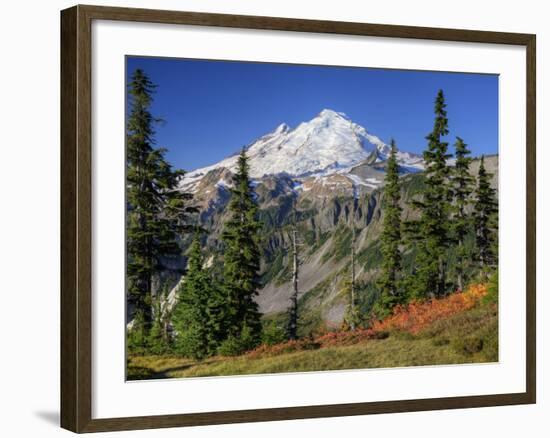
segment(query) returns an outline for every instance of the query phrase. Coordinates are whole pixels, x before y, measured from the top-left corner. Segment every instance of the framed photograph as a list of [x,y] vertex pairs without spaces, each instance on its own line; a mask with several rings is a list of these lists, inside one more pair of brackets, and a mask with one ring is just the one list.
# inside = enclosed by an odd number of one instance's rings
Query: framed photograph
[[76,433],[535,403],[535,35],[464,30],[88,6],[76,6],[61,12],[61,424]]

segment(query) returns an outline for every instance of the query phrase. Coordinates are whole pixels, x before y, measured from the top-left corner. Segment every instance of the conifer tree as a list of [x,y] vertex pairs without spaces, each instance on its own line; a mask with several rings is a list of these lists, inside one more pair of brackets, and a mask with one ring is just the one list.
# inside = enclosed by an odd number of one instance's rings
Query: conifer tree
[[228,206],[229,217],[225,224],[222,236],[224,244],[224,285],[226,292],[226,296],[228,315],[228,335],[237,338],[242,335],[243,331],[255,341],[259,341],[261,334],[261,324],[258,306],[254,299],[258,292],[259,286],[260,252],[258,244],[258,233],[261,225],[257,219],[257,207],[249,175],[249,166],[246,152],[243,148],[238,159],[238,168],[233,177],[233,185]]
[[455,144],[455,157],[456,161],[452,176],[452,186],[454,202],[453,209],[454,211],[452,223],[453,229],[453,235],[457,245],[457,261],[456,265],[457,277],[457,285],[459,290],[463,290],[464,286],[464,274],[469,258],[465,245],[465,240],[471,225],[471,217],[467,212],[467,208],[471,201],[471,196],[473,189],[473,178],[470,173],[470,166],[472,159],[470,156],[470,151],[462,138],[457,137]]
[[451,193],[448,180],[449,172],[447,160],[450,156],[447,152],[448,144],[441,139],[448,134],[448,122],[445,101],[443,91],[439,90],[435,102],[435,117],[433,130],[426,138],[429,144],[423,154],[425,165],[425,186],[422,199],[414,200],[412,204],[420,213],[420,220],[407,223],[409,235],[415,244],[417,255],[415,262],[416,273],[410,282],[411,289],[410,294],[417,299],[429,296],[443,296],[446,291],[446,251],[451,242],[450,229]]
[[396,305],[404,302],[404,293],[399,287],[399,282],[398,278],[402,267],[401,263],[402,259],[400,248],[401,238],[401,217],[402,209],[400,205],[400,188],[397,158],[396,159],[397,149],[394,139],[391,140],[391,152],[387,164],[384,189],[383,220],[383,230],[381,235],[382,271],[381,277],[379,283],[381,294],[380,304],[382,312],[387,314]]
[[185,230],[185,218],[193,209],[186,206],[188,200],[192,196],[177,191],[177,183],[183,172],[173,169],[164,157],[165,149],[155,148],[154,131],[153,125],[160,120],[153,117],[150,110],[153,93],[156,87],[140,68],[133,73],[129,86],[129,115],[127,123],[127,249],[128,261],[127,265],[128,299],[135,307],[135,330],[142,330],[145,339],[150,329],[153,319],[153,303],[152,294],[153,277],[163,269],[162,258],[179,254],[178,235]]
[[496,230],[497,226],[496,215],[498,211],[498,206],[496,198],[496,191],[491,187],[490,182],[492,175],[485,170],[484,159],[482,155],[477,177],[477,184],[475,196],[474,215],[474,221],[476,233],[476,245],[479,263],[483,275],[487,275],[487,268],[495,265],[497,261],[497,255],[495,249],[497,235]]
[[189,250],[187,268],[184,279],[178,290],[178,301],[175,307],[172,320],[176,334],[175,346],[177,351],[186,356],[201,359],[215,352],[217,347],[223,336],[223,316],[220,304],[221,300],[220,293],[214,286],[209,273],[203,266],[204,262],[200,240],[200,235],[197,231]]

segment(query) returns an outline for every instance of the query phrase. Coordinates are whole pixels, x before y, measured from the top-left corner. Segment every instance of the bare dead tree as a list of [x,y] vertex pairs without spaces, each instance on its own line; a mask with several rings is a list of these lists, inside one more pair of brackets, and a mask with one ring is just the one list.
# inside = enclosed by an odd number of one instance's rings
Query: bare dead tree
[[350,313],[349,322],[351,330],[356,330],[356,286],[355,282],[356,280],[355,263],[356,253],[355,255],[356,245],[356,229],[355,224],[357,205],[357,199],[358,198],[354,197],[354,201],[352,217],[351,225],[352,227],[351,254],[351,268],[350,291]]
[[298,287],[299,271],[298,248],[297,236],[296,217],[296,207],[294,202],[293,209],[293,226],[291,234],[292,258],[292,264],[293,268],[292,273],[292,283],[293,287],[290,300],[289,318],[288,327],[288,337],[292,340],[297,339],[298,307]]

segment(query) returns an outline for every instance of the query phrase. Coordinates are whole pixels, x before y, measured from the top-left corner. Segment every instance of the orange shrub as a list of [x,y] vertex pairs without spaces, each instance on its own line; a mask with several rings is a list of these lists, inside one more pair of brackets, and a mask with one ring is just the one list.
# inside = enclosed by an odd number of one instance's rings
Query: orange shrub
[[297,340],[293,340],[269,346],[270,345],[263,344],[246,354],[250,358],[255,358],[276,356],[282,354],[299,351],[310,350],[334,346],[341,346],[357,344],[369,339],[381,339],[387,337],[387,332],[383,331],[376,331],[372,329],[360,329],[353,331],[334,331],[323,334],[314,338],[304,338]]
[[454,293],[444,298],[412,302],[406,305],[395,307],[392,315],[381,321],[374,322],[371,328],[351,331],[323,331],[314,337],[288,341],[270,346],[263,344],[246,354],[250,358],[269,357],[287,353],[336,346],[342,346],[351,345],[374,339],[386,339],[390,330],[399,330],[408,332],[415,335],[437,320],[443,319],[472,308],[488,293],[486,284],[476,284],[469,287],[466,291]]
[[417,301],[401,306],[396,306],[392,315],[385,319],[374,323],[372,329],[376,331],[401,330],[416,334],[437,320],[449,317],[455,314],[472,308],[479,302],[481,298],[487,294],[487,286],[484,284],[476,284],[469,287],[466,291],[454,293],[444,298],[425,301]]

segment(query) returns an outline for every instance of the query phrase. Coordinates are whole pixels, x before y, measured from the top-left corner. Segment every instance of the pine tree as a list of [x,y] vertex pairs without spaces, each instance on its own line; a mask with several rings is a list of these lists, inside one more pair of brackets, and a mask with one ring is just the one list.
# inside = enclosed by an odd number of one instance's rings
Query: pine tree
[[416,298],[422,298],[428,296],[443,296],[446,291],[446,252],[451,242],[450,229],[451,193],[448,180],[449,172],[447,160],[451,156],[447,153],[448,143],[442,141],[442,137],[448,134],[448,121],[443,91],[439,90],[435,102],[435,117],[433,130],[426,138],[429,144],[423,154],[426,169],[425,173],[425,188],[422,199],[413,201],[412,206],[420,212],[420,220],[407,223],[407,230],[416,248],[417,256],[415,261],[416,275],[410,282],[411,289],[410,295]]
[[180,354],[198,359],[201,359],[215,352],[223,336],[223,328],[222,324],[223,316],[220,306],[220,293],[214,286],[208,271],[203,267],[204,261],[200,240],[200,235],[197,231],[189,250],[187,268],[184,279],[178,290],[178,301],[175,307],[172,321],[176,332],[176,339],[175,343],[176,349]]
[[474,221],[476,233],[476,245],[479,263],[483,275],[487,275],[487,268],[494,266],[497,262],[497,253],[495,250],[497,235],[496,230],[497,226],[496,215],[498,211],[498,204],[496,198],[496,190],[491,187],[490,182],[492,175],[486,171],[484,163],[484,157],[482,156],[478,172],[477,181],[477,186],[475,195],[474,216]]
[[127,126],[127,254],[128,258],[127,269],[128,299],[135,307],[135,330],[142,331],[145,339],[153,321],[153,303],[152,294],[153,277],[163,269],[162,258],[179,254],[178,235],[185,230],[185,218],[193,209],[186,207],[187,200],[192,196],[177,191],[177,183],[183,172],[173,169],[164,157],[166,149],[155,149],[154,130],[153,125],[160,120],[153,117],[150,111],[153,93],[156,87],[141,69],[137,69],[133,74],[129,86],[129,102],[130,108]]
[[258,306],[254,299],[258,292],[259,286],[260,252],[258,243],[260,224],[257,219],[257,207],[249,176],[249,166],[246,152],[243,148],[238,159],[238,168],[233,177],[233,186],[231,190],[231,196],[228,206],[229,217],[225,224],[222,236],[225,245],[224,254],[224,282],[228,312],[228,334],[236,339],[242,335],[243,331],[255,341],[259,341],[261,334],[261,324]]
[[404,293],[399,287],[399,282],[398,278],[402,267],[402,258],[400,249],[401,239],[401,217],[402,209],[400,205],[400,187],[397,158],[396,159],[397,149],[394,139],[391,140],[391,152],[387,164],[384,189],[383,220],[383,230],[381,234],[381,251],[383,259],[382,266],[382,273],[379,282],[381,294],[380,306],[383,313],[387,314],[392,310],[395,305],[404,302]]
[[464,276],[467,264],[469,260],[469,255],[465,246],[465,240],[471,225],[471,217],[467,212],[467,208],[471,202],[470,198],[473,190],[473,179],[469,170],[472,159],[468,147],[460,137],[457,137],[455,144],[455,166],[452,175],[452,186],[454,202],[453,209],[453,218],[452,222],[453,230],[453,235],[457,245],[457,261],[456,265],[457,277],[457,285],[459,290],[464,290]]

